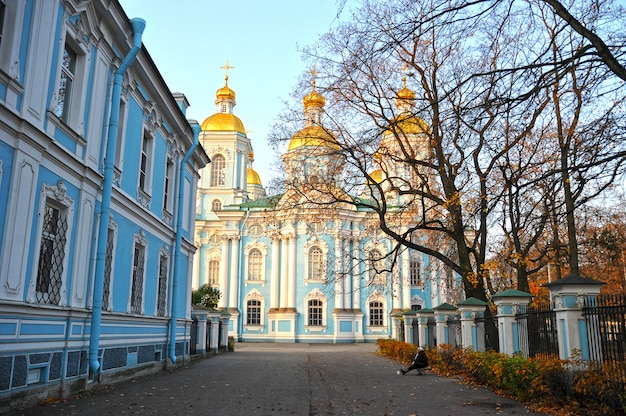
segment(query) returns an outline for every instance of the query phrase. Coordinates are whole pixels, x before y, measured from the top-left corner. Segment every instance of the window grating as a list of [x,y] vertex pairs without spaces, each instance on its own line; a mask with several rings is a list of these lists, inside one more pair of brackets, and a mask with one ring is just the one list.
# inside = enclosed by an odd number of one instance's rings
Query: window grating
[[107,240],[106,252],[105,259],[105,268],[104,275],[103,290],[102,309],[106,311],[111,311],[111,305],[109,304],[111,283],[112,262],[113,256],[113,230],[109,229],[108,231]]
[[261,302],[258,300],[249,300],[247,303],[247,325],[261,325]]
[[131,313],[136,314],[141,314],[142,312],[143,279],[144,271],[144,246],[136,245],[134,253],[133,270],[133,277],[131,299]]
[[323,309],[323,302],[317,299],[313,299],[308,301],[309,315],[309,319],[308,326],[323,326],[323,315],[322,317]]
[[66,232],[68,227],[66,218],[62,214],[60,210],[50,205],[46,204],[42,229],[40,250],[39,257],[35,300],[39,303],[45,303],[58,305],[61,298],[63,264],[65,253]]
[[382,302],[370,302],[369,308],[370,310],[370,323],[369,321],[370,326],[383,326],[384,321],[383,318],[383,306]]
[[159,279],[158,293],[157,308],[157,316],[165,316],[166,304],[167,282],[167,264],[168,258],[165,256],[160,256]]

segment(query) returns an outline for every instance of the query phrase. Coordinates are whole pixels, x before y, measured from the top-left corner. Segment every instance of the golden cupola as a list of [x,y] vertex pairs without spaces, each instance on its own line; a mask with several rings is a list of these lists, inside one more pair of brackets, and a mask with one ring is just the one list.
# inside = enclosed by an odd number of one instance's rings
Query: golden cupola
[[240,118],[233,114],[233,110],[236,103],[235,99],[236,95],[234,91],[228,86],[228,69],[233,68],[229,66],[227,61],[226,66],[221,68],[226,68],[225,85],[217,90],[215,104],[218,111],[204,120],[201,125],[202,131],[234,131],[245,135],[246,131],[243,123]]
[[399,115],[393,119],[387,130],[396,129],[405,134],[431,134],[430,128],[424,120],[414,115],[415,107],[415,102],[417,95],[415,92],[407,88],[406,80],[406,76],[402,76],[403,88],[402,88],[396,92],[396,106],[399,111]]

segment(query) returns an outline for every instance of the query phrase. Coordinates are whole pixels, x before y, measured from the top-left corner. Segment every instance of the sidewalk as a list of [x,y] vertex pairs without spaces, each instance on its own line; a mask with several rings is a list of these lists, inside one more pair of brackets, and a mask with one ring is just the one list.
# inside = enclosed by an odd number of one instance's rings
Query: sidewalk
[[435,416],[458,415],[466,416],[489,415],[540,415],[529,411],[520,403],[499,397],[489,390],[465,385],[454,379],[433,375],[417,376],[415,372],[402,376],[395,373],[401,366],[394,361],[375,355],[376,344],[269,344],[237,343],[235,352],[221,354],[151,376],[100,388],[63,403],[55,403],[13,412],[9,415],[37,416],[58,415],[217,415],[221,416],[234,415],[396,415]]

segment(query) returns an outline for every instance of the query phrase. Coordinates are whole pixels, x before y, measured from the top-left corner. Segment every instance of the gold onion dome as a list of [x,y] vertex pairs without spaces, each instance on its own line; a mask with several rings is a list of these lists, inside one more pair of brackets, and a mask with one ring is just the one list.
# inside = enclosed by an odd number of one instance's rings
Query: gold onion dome
[[218,100],[221,99],[230,99],[234,100],[236,96],[235,92],[226,85],[222,87],[216,91],[216,96]]
[[297,132],[292,138],[287,149],[290,151],[302,147],[319,147],[323,146],[332,148],[337,150],[341,148],[333,135],[320,126],[316,125],[305,127]]
[[200,128],[204,131],[234,131],[245,134],[246,130],[241,119],[233,114],[229,113],[217,113],[210,116],[203,121]]
[[380,184],[382,182],[383,178],[383,173],[381,169],[377,169],[373,171],[369,175],[371,179],[368,180],[368,184],[372,184],[376,183]]
[[386,131],[391,132],[394,128],[397,132],[401,132],[405,134],[430,134],[431,132],[429,125],[422,119],[416,116],[410,115],[411,116],[402,115],[395,118],[392,121],[390,125]]
[[315,106],[316,107],[323,107],[325,104],[325,100],[324,96],[320,94],[314,89],[313,90],[313,91],[305,96],[303,99],[303,103],[305,107]]
[[247,172],[247,184],[252,185],[262,185],[262,182],[260,176],[254,169],[248,167]]
[[396,94],[396,98],[398,99],[405,100],[415,100],[417,96],[415,92],[405,87],[401,88]]

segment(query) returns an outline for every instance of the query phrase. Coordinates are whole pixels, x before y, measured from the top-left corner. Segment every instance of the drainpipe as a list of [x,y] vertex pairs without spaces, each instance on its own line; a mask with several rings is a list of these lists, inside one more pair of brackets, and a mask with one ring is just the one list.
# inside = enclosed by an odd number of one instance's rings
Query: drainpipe
[[115,73],[111,101],[111,110],[105,158],[103,186],[97,246],[93,300],[90,333],[90,340],[88,356],[89,365],[95,379],[99,376],[100,364],[98,360],[98,354],[101,322],[103,289],[104,280],[109,219],[110,218],[114,165],[118,128],[121,92],[124,74],[136,57],[142,46],[142,36],[146,23],[144,19],[134,18],[131,22],[134,35],[133,46]]
[[194,142],[181,161],[178,174],[179,179],[176,228],[176,237],[174,255],[174,272],[172,286],[171,316],[169,340],[169,357],[174,364],[176,361],[176,353],[175,349],[176,343],[176,336],[178,309],[178,304],[177,300],[178,294],[178,283],[181,273],[181,260],[182,232],[183,232],[182,225],[184,202],[184,192],[185,166],[192,155],[199,145],[199,135],[201,128],[197,122],[193,122],[191,125],[194,137]]

